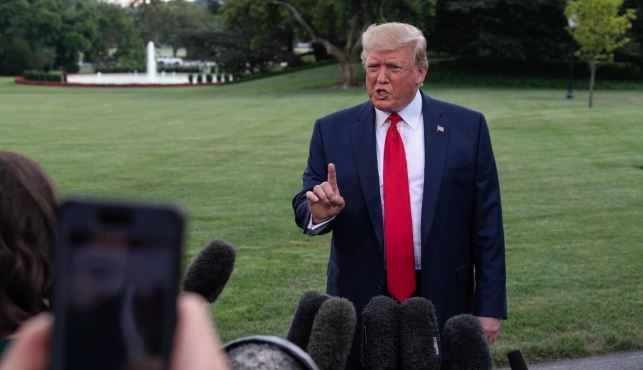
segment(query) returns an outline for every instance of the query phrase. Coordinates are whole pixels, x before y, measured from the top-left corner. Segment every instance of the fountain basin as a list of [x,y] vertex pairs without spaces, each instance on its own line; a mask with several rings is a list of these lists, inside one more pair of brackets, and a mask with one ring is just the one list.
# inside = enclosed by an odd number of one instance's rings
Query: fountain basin
[[106,85],[190,85],[187,73],[164,74],[152,76],[145,74],[126,73],[122,74],[117,73],[115,74],[76,74],[67,76],[67,82],[70,84]]

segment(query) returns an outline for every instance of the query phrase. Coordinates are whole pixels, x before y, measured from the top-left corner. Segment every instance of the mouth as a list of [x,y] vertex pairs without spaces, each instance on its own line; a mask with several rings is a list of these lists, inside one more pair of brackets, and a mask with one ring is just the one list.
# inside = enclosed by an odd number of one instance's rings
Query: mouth
[[375,94],[373,94],[376,99],[383,99],[387,98],[390,94],[387,90],[382,88],[379,88],[375,90]]

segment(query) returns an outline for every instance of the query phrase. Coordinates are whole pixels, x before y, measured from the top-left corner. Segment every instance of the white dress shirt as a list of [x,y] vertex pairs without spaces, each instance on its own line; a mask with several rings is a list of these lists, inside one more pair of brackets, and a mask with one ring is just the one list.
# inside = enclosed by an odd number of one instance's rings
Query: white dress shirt
[[[407,164],[407,171],[409,178],[409,191],[411,206],[411,213],[413,233],[415,269],[420,271],[421,253],[421,215],[423,196],[425,155],[424,138],[424,126],[422,110],[422,99],[419,89],[413,100],[398,113],[401,119],[397,127],[403,141]],[[390,113],[375,108],[375,120],[379,184],[382,210],[384,209],[383,190],[383,159],[386,134],[390,124],[388,117]],[[308,229],[311,234],[317,234],[332,218],[319,224],[312,224],[312,216],[308,225]],[[338,185],[341,193],[341,184]]]

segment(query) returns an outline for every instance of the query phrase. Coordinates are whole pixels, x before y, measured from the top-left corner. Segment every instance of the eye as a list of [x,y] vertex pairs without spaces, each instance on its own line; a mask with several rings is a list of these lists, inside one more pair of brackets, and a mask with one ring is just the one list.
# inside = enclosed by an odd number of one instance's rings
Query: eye
[[375,65],[368,65],[367,68],[368,71],[371,72],[377,72],[379,70],[379,66]]
[[403,69],[402,67],[398,66],[391,66],[390,68],[391,72],[396,73],[398,73],[402,71]]

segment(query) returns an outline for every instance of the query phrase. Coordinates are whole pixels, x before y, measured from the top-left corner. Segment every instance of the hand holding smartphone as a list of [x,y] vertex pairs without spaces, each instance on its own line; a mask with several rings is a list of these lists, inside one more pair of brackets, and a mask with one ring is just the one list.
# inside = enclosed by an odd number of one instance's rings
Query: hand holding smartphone
[[55,315],[52,370],[94,369],[99,370],[132,369],[168,369],[176,320],[176,300],[180,270],[180,252],[182,243],[183,219],[179,212],[171,207],[79,200],[69,200],[60,207],[55,260],[53,305]]

